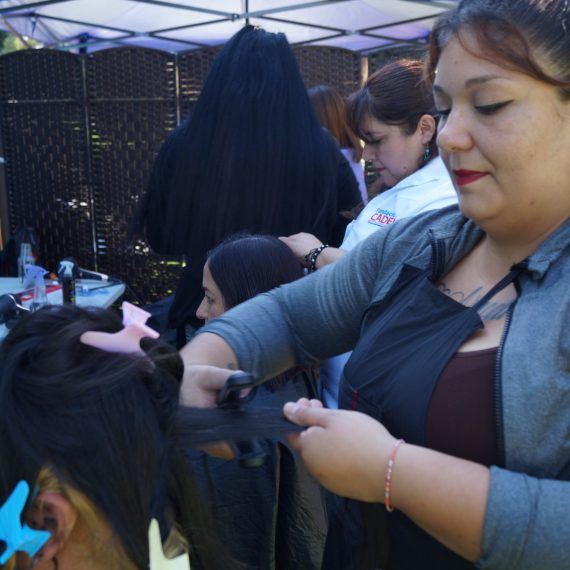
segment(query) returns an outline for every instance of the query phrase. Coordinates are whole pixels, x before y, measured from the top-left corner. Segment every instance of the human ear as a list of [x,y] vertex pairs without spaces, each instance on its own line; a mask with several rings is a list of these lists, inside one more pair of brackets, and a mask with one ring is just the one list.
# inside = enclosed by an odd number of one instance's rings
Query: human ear
[[27,512],[27,523],[31,528],[50,531],[51,537],[41,549],[37,556],[43,560],[54,560],[57,554],[62,550],[66,543],[70,534],[77,522],[78,515],[76,510],[69,500],[60,493],[49,491],[42,491],[36,497],[32,505]]
[[428,114],[423,114],[420,118],[418,122],[417,130],[421,138],[422,145],[429,144],[436,132],[437,125],[433,116]]

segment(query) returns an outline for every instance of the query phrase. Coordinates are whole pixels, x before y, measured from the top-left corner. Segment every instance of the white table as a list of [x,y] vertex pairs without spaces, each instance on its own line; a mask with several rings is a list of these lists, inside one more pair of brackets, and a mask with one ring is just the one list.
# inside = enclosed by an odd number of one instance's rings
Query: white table
[[[108,308],[124,294],[126,284],[122,283],[80,279],[76,281],[76,304],[80,306]],[[17,277],[0,278],[0,295],[12,293],[18,294],[24,292],[22,285]],[[49,304],[62,304],[63,300],[61,288],[47,294]],[[0,339],[7,335],[7,329],[3,323],[0,327]],[[53,284],[58,282],[46,281],[46,288]]]

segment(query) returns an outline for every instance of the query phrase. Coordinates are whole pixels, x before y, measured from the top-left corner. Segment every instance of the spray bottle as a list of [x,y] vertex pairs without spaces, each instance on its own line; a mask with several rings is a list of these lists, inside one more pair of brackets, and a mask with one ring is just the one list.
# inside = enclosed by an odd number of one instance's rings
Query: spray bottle
[[25,266],[25,280],[24,287],[30,287],[33,281],[34,284],[33,302],[32,300],[31,310],[34,311],[47,304],[48,303],[44,276],[48,271],[41,267],[36,265],[29,264]]
[[75,279],[77,271],[76,263],[71,257],[60,262],[58,269],[58,280],[62,286],[63,302],[65,304],[75,304],[76,300],[76,288]]

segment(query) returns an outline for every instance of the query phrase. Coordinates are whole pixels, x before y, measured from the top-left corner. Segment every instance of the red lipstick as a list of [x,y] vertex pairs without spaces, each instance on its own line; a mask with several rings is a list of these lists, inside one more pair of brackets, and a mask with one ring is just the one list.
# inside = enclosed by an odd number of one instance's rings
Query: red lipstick
[[460,170],[453,170],[454,177],[456,182],[458,186],[464,186],[469,184],[487,175],[486,172],[458,169]]

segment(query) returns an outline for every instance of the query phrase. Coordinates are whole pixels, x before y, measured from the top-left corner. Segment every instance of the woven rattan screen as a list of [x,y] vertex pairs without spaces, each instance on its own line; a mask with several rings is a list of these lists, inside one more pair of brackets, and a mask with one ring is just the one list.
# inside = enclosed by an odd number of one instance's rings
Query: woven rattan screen
[[33,226],[37,232],[42,265],[53,270],[61,258],[72,254],[84,267],[92,267],[94,262],[88,172],[88,148],[85,124],[85,110],[81,63],[77,57],[63,52],[23,51],[0,57],[0,118],[6,165],[6,184],[11,232],[20,225]]
[[359,88],[361,81],[361,54],[344,49],[324,46],[301,46],[293,49],[298,63],[307,89],[317,85],[328,85],[337,89],[342,96],[346,96]]
[[176,98],[176,74],[174,57],[164,52],[141,48],[122,48],[96,52],[86,58],[87,107],[89,123],[91,162],[91,186],[93,194],[97,266],[103,272],[117,276],[129,284],[145,302],[168,295],[174,289],[178,276],[141,242],[134,243],[128,239],[129,228],[139,196],[145,184],[154,156],[168,132],[176,126],[177,119]]
[[[63,257],[74,256],[82,267],[99,270],[123,279],[146,304],[168,295],[176,285],[179,267],[153,254],[145,243],[128,241],[128,230],[137,201],[143,190],[156,153],[167,135],[191,110],[219,48],[205,48],[178,55],[142,48],[117,48],[86,55],[77,55],[47,50],[29,50],[0,57],[0,127],[5,150],[7,195],[9,206],[10,231],[23,224],[32,225],[38,233],[43,264],[52,271]],[[331,84],[346,96],[360,84],[360,55],[343,49],[318,46],[294,48],[306,85]]]
[[419,45],[417,46],[399,46],[399,47],[382,50],[368,54],[368,72],[371,74],[387,63],[401,58],[420,59],[424,58],[426,56],[427,50],[426,46]]

